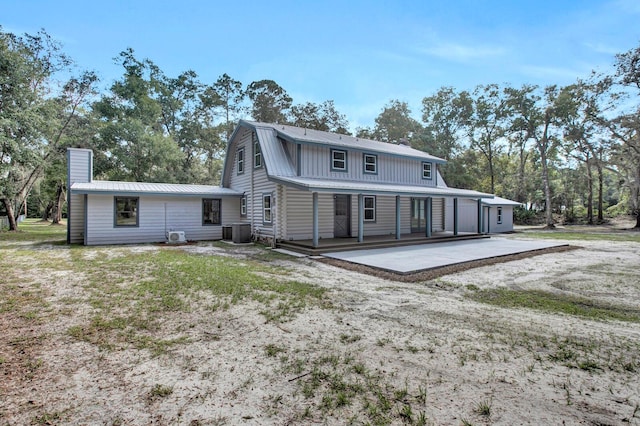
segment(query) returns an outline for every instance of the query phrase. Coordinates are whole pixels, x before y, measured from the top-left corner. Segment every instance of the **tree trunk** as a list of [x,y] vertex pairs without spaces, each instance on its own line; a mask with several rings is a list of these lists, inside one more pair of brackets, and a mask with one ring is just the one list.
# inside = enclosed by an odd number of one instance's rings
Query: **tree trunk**
[[589,225],[593,225],[593,177],[591,167],[591,162],[588,156],[585,163],[587,175],[588,196],[587,203],[587,222]]
[[17,225],[14,213],[13,207],[10,201],[6,198],[2,198],[2,201],[7,213],[9,224],[9,231],[17,231]]
[[545,198],[545,202],[546,228],[555,228],[552,213],[551,192],[548,174],[548,166],[547,161],[545,144],[543,145],[539,145],[539,149],[541,156],[542,177],[544,189]]
[[63,183],[59,183],[56,190],[56,195],[53,208],[52,217],[52,224],[59,224],[61,219],[62,213],[62,205],[64,201],[65,193],[65,187]]
[[602,164],[599,160],[597,163],[598,175],[598,208],[597,223],[604,223],[603,210],[603,192],[604,180]]
[[640,212],[639,210],[636,214],[636,223],[634,227],[635,228],[640,228]]
[[54,206],[52,201],[49,201],[49,202],[45,207],[43,211],[42,217],[42,221],[48,221],[49,218],[51,214],[51,212]]

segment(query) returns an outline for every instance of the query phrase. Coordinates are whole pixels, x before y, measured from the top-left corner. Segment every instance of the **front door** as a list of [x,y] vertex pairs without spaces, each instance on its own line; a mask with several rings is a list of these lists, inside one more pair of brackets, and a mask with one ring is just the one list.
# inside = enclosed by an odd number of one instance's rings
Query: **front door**
[[425,199],[423,198],[411,198],[411,233],[424,233],[426,230]]
[[350,237],[351,235],[350,228],[351,196],[349,195],[338,194],[334,196],[334,210],[335,214],[334,219],[334,237],[337,238]]

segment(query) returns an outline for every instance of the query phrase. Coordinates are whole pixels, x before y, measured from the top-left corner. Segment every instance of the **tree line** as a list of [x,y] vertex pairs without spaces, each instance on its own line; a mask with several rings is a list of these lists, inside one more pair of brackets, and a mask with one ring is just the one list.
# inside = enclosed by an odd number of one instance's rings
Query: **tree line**
[[[59,222],[63,213],[66,194],[66,148],[72,146],[94,149],[94,174],[101,179],[136,181],[215,184],[219,182],[225,147],[239,117],[263,122],[287,124],[350,135],[349,122],[331,100],[295,104],[284,88],[272,80],[258,80],[246,85],[225,73],[211,84],[203,83],[195,71],[188,70],[175,77],[166,75],[152,60],[137,58],[133,49],[126,49],[114,60],[124,71],[108,89],[98,90],[98,75],[86,71],[59,82],[60,75],[72,75],[73,63],[59,44],[43,30],[34,35],[16,35],[0,29],[0,215],[7,215],[10,229],[17,229],[16,216],[22,213]],[[448,185],[486,191],[524,203],[528,208],[520,213],[524,218],[544,210],[546,225],[553,226],[554,214],[562,214],[566,220],[604,221],[605,212],[635,214],[640,228],[640,147],[639,134],[640,48],[616,55],[611,74],[594,74],[587,80],[567,86],[520,86],[485,84],[468,91],[445,87],[422,99],[421,120],[415,119],[407,102],[390,99],[370,127],[356,128],[356,136],[394,143],[406,143],[449,161],[441,170]]]

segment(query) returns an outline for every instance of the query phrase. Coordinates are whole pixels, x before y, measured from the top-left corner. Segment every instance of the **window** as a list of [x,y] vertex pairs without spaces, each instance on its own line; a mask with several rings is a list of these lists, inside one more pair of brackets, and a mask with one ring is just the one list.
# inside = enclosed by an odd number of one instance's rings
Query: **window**
[[243,218],[244,217],[247,215],[247,197],[245,194],[240,200],[240,214]]
[[114,197],[114,227],[139,227],[138,212],[139,197]]
[[244,172],[244,148],[240,148],[237,152],[237,174],[243,174]]
[[258,138],[257,137],[255,133],[253,133],[253,137],[254,139],[253,143],[254,155],[254,168],[258,168],[262,166],[262,158],[261,149]]
[[422,178],[424,179],[428,179],[428,180],[432,179],[432,163],[428,162],[423,162],[422,165]]
[[376,200],[375,196],[363,196],[364,208],[364,221],[375,222],[376,218]]
[[264,224],[268,224],[272,223],[272,199],[271,194],[264,194],[263,197],[263,222]]
[[332,160],[331,167],[332,171],[347,171],[347,152],[340,150],[331,150],[331,156]]
[[366,174],[377,174],[377,155],[369,154],[363,154],[363,158],[364,168],[363,172]]
[[203,225],[221,225],[221,199],[203,199],[202,207],[203,215]]
[[497,207],[497,224],[502,224],[502,207]]

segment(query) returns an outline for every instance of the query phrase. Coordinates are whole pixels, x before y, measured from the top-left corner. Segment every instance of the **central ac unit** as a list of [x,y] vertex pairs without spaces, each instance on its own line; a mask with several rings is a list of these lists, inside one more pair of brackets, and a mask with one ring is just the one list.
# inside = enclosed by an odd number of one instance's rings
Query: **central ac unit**
[[183,231],[169,231],[168,236],[168,241],[169,243],[173,243],[186,242],[185,232]]

